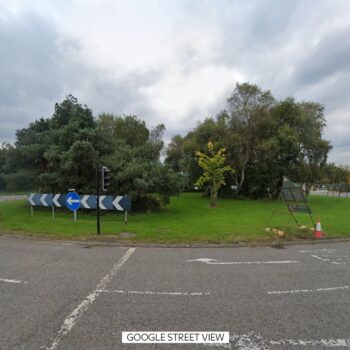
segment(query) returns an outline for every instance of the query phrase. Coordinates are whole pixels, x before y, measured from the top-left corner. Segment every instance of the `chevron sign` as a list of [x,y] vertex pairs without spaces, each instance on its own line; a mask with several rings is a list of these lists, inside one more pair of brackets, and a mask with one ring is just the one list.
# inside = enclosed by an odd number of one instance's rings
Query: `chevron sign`
[[51,194],[35,194],[33,193],[29,195],[28,198],[29,203],[33,206],[40,206],[51,207],[53,204],[53,195]]
[[[127,211],[131,211],[131,198],[128,196],[111,196],[101,195],[99,199],[99,205],[101,210],[108,210]],[[97,209],[96,195],[82,195],[81,198],[81,207],[87,209]]]
[[[28,197],[28,201],[31,206],[60,207],[66,207],[66,194],[39,194],[31,193]],[[99,205],[101,210],[131,211],[131,198],[128,196],[113,196],[102,195],[100,198]],[[80,207],[86,209],[97,209],[96,195],[81,195]]]

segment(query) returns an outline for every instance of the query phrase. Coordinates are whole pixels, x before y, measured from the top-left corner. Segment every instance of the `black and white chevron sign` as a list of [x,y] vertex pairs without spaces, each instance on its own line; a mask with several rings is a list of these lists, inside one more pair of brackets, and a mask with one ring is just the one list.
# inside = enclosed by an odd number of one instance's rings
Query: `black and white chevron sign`
[[[66,207],[66,194],[39,194],[31,193],[28,197],[28,201],[32,206],[59,207]],[[100,198],[99,205],[101,210],[131,211],[131,198],[128,196],[113,196],[102,195]],[[81,195],[80,207],[86,209],[97,209],[96,195]]]

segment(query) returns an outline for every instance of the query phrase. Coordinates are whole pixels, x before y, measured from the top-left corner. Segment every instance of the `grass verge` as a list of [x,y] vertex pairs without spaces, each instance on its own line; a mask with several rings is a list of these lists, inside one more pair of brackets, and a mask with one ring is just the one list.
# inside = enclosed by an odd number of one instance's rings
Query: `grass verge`
[[[305,238],[312,238],[313,234],[309,229],[300,230],[293,222],[284,203],[272,201],[238,200],[219,200],[218,208],[210,208],[208,199],[203,197],[199,194],[187,193],[172,199],[168,209],[160,213],[142,214],[129,214],[129,223],[125,227],[122,214],[112,213],[101,217],[101,230],[104,237],[114,238],[136,242],[179,243],[232,243],[244,241],[253,241],[274,240],[276,235],[265,231],[273,209],[277,211],[273,217],[270,226],[279,228],[286,232],[286,239]],[[50,209],[34,210],[34,217],[30,217],[30,208],[26,201],[17,201],[13,202],[0,203],[0,232],[19,232],[31,235],[65,239],[94,238],[96,233],[96,220],[93,214],[78,212],[78,221],[74,223],[72,213],[64,211],[56,212],[56,219],[52,221]],[[315,219],[319,216],[322,220],[322,226],[328,237],[350,237],[349,221],[350,207],[350,199],[314,196],[310,200],[310,205],[313,211]],[[298,219],[301,224],[311,227],[311,222],[307,214],[298,214]]]

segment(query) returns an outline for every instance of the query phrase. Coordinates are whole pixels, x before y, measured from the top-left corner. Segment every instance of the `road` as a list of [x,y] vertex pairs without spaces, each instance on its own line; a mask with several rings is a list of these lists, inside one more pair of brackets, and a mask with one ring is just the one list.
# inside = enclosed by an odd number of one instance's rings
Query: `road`
[[249,248],[127,248],[108,246],[88,246],[54,242],[43,242],[0,236],[0,349],[208,349],[210,345],[158,344],[121,344],[121,331],[230,331],[230,344],[217,344],[217,349],[261,350],[290,349],[327,349],[335,346],[341,349],[350,349],[350,243],[340,243],[297,246],[289,246],[285,249],[261,247]]
[[310,194],[312,195],[316,195],[332,197],[337,198],[341,197],[344,198],[350,198],[350,193],[346,192],[340,192],[342,193],[336,192],[323,190],[320,190],[316,191],[311,191]]
[[22,200],[27,198],[27,195],[0,195],[0,202],[3,202],[17,200]]

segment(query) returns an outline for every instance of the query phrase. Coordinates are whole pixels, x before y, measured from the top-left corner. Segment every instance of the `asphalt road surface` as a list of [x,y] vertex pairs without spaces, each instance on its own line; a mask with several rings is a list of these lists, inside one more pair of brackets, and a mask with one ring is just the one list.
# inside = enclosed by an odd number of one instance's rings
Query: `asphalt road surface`
[[27,195],[0,195],[0,202],[3,202],[17,200],[22,200],[27,198]]
[[[218,349],[261,350],[288,349],[350,349],[350,243],[340,243],[297,246],[289,246],[285,249],[265,248],[126,248],[107,246],[88,246],[34,241],[0,236],[0,349],[207,349],[214,346]],[[210,345],[176,344],[122,344],[121,331],[225,331],[230,333],[230,343]]]

